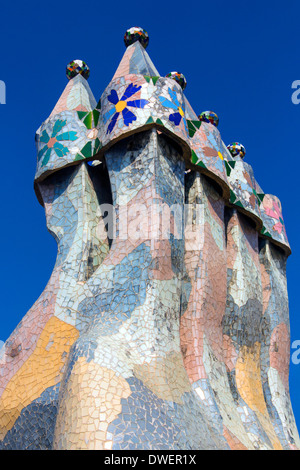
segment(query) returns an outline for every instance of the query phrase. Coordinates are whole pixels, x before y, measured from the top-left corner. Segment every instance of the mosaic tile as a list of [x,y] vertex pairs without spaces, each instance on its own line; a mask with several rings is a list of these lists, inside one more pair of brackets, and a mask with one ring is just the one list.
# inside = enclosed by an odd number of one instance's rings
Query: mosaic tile
[[139,27],[132,27],[127,30],[124,36],[124,42],[126,47],[127,47],[133,44],[134,42],[139,41],[145,49],[148,45],[149,41],[149,37],[147,32],[143,29]]
[[35,178],[35,192],[46,213],[46,225],[58,244],[56,263],[46,288],[5,343],[0,356],[0,449],[81,450],[263,450],[300,449],[300,442],[290,401],[288,380],[290,335],[286,264],[290,251],[279,198],[264,192],[255,179],[253,169],[245,160],[244,147],[237,143],[227,147],[222,140],[215,113],[208,111],[197,115],[183,93],[185,82],[180,74],[161,77],[145,50],[149,37],[142,28],[130,28],[125,35],[126,52],[113,78],[97,102],[87,82],[89,69],[83,61],[72,61],[67,68],[68,84],[50,115],[36,132],[37,168]]
[[73,60],[67,65],[66,69],[66,73],[67,77],[69,80],[73,78],[78,74],[82,75],[85,79],[88,79],[90,74],[90,70],[88,66],[84,61],[80,60]]
[[174,71],[167,74],[166,77],[171,78],[177,82],[181,87],[184,91],[185,87],[186,89],[187,83],[185,76],[182,73],[175,71]]
[[204,111],[198,117],[200,121],[207,122],[212,124],[216,127],[218,127],[219,121],[217,114],[211,111]]
[[245,157],[246,152],[245,147],[241,144],[237,142],[233,142],[233,143],[227,146],[228,150],[229,150],[233,157],[238,157],[242,159]]

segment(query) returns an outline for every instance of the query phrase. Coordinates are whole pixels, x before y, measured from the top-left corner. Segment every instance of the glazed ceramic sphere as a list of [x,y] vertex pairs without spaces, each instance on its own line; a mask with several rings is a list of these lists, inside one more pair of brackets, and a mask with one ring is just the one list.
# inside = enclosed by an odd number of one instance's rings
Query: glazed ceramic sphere
[[166,76],[167,78],[171,78],[174,79],[181,87],[183,91],[186,87],[187,83],[185,76],[182,73],[174,71],[169,73]]
[[211,123],[212,124],[216,127],[218,127],[219,121],[218,115],[215,113],[211,111],[203,111],[198,117],[199,120],[203,122]]
[[238,157],[238,156],[243,159],[245,156],[246,152],[245,147],[241,144],[237,142],[233,142],[233,143],[227,146],[227,148],[230,152],[233,157]]
[[73,60],[67,65],[66,70],[66,74],[68,79],[70,80],[76,76],[80,74],[81,75],[87,80],[88,79],[90,74],[90,70],[88,66],[84,61],[80,60]]
[[140,27],[133,27],[129,29],[125,32],[124,38],[124,42],[126,47],[130,46],[131,45],[137,41],[139,41],[146,50],[146,46],[147,47],[149,42],[149,38],[148,34],[145,30]]

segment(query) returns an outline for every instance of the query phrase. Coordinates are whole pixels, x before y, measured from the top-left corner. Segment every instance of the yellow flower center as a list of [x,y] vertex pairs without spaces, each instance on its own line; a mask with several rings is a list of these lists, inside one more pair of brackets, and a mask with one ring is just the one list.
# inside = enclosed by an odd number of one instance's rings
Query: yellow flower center
[[127,102],[125,101],[120,100],[115,106],[117,112],[119,113],[123,111],[126,107],[127,106]]
[[184,114],[184,113],[181,107],[180,108],[179,106],[178,111],[183,118]]

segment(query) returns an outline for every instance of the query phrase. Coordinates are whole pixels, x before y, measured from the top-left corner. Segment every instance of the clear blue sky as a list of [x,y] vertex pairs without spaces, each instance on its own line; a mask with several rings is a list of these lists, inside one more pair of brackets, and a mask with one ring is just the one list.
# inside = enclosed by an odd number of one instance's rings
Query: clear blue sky
[[[48,117],[66,84],[65,67],[71,59],[84,59],[91,69],[90,84],[97,101],[111,79],[124,52],[123,36],[126,29],[132,26],[141,26],[148,31],[150,38],[148,52],[161,75],[177,69],[186,75],[187,83],[186,94],[197,114],[208,109],[216,111],[220,119],[219,129],[226,144],[236,141],[243,143],[247,151],[246,160],[253,166],[256,178],[265,192],[275,194],[281,199],[289,239],[293,252],[288,261],[288,280],[292,341],[300,339],[300,302],[298,280],[298,270],[300,265],[299,220],[299,207],[300,105],[294,105],[291,100],[293,80],[300,80],[299,16],[300,18],[300,0],[270,1],[181,1],[144,2],[133,0],[127,2],[62,0],[49,2],[17,0],[13,2],[2,2],[0,10],[0,79],[5,81],[7,88],[7,105],[0,105],[1,205],[1,289],[0,340],[6,339],[44,289],[55,262],[56,243],[47,231],[42,207],[38,204],[33,189],[36,158],[34,139],[36,129]],[[297,421],[300,428],[300,400],[298,394],[300,383],[300,365],[291,364],[290,379],[292,402]]]

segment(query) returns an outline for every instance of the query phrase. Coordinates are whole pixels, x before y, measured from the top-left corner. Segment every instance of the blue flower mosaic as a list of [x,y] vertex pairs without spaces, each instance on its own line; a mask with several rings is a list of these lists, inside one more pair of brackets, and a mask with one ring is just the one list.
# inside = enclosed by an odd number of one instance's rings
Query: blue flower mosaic
[[44,157],[42,161],[42,166],[45,166],[48,162],[50,158],[52,152],[54,151],[58,157],[62,157],[68,154],[69,149],[59,142],[64,141],[75,141],[77,138],[77,132],[73,131],[69,131],[58,134],[63,128],[66,124],[66,120],[57,120],[54,125],[52,133],[51,138],[45,129],[39,138],[39,142],[45,143],[45,145],[38,153],[38,160],[40,161],[41,158]]
[[172,101],[171,101],[163,96],[159,96],[159,99],[161,103],[164,107],[170,108],[174,110],[176,110],[176,112],[169,115],[169,120],[175,124],[177,126],[179,126],[182,119],[185,126],[186,131],[188,134],[187,124],[185,116],[185,103],[181,107],[179,102],[180,101],[178,101],[176,92],[174,91],[170,88],[168,88],[168,92],[170,97]]
[[123,96],[119,100],[116,90],[112,89],[107,99],[115,106],[103,115],[104,125],[111,118],[110,122],[107,129],[107,134],[112,132],[114,128],[120,113],[122,113],[123,120],[125,125],[127,126],[137,119],[133,112],[127,108],[130,107],[139,108],[143,108],[150,102],[144,99],[140,99],[132,101],[126,101],[141,89],[141,86],[137,86],[132,83],[127,86],[127,87]]

